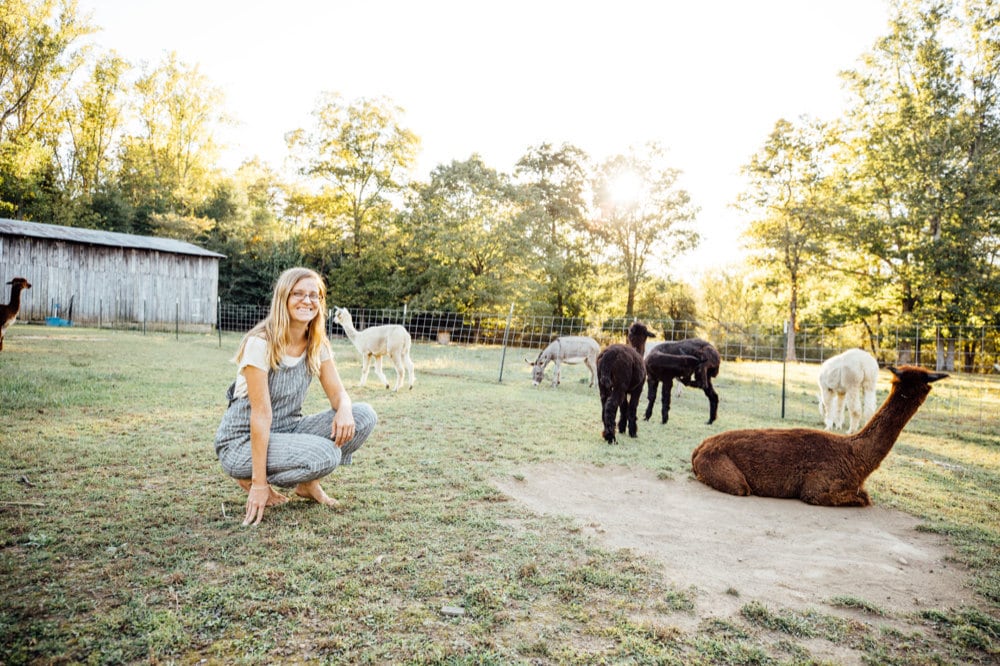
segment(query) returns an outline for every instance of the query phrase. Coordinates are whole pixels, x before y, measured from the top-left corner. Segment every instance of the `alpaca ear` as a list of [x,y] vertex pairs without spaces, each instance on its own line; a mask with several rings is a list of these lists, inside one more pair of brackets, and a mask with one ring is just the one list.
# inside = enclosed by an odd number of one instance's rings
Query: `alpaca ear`
[[950,374],[938,372],[928,373],[926,380],[928,383],[932,383],[941,379],[948,378]]

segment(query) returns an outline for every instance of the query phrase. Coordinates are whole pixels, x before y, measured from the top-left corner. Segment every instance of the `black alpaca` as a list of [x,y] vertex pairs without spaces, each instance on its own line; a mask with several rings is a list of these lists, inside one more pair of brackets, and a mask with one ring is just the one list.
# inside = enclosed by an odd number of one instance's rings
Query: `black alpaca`
[[618,432],[624,433],[627,427],[631,437],[637,437],[637,412],[645,377],[645,371],[642,353],[644,349],[646,339],[653,336],[643,324],[636,322],[630,328],[627,333],[629,344],[612,344],[599,354],[597,360],[597,376],[602,409],[602,420],[603,424],[602,437],[609,443],[617,443],[615,432],[615,417],[620,412],[620,419],[617,426]]
[[710,408],[709,424],[713,423],[717,417],[719,398],[711,382],[712,378],[718,375],[721,359],[717,350],[709,342],[696,338],[679,341],[659,343],[651,349],[645,360],[648,394],[648,405],[643,419],[649,420],[655,404],[658,385],[663,381],[662,411],[662,423],[667,423],[670,405],[673,380],[677,379],[686,386],[702,389],[709,400]]

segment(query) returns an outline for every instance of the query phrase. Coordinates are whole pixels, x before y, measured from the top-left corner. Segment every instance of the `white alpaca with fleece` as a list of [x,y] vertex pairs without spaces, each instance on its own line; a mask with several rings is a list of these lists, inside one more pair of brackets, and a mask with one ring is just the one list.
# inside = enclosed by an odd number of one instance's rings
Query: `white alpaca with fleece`
[[861,349],[851,349],[826,360],[821,366],[818,380],[819,388],[819,410],[827,430],[840,429],[843,425],[845,407],[850,415],[850,423],[845,432],[854,433],[871,418],[875,411],[876,403],[876,387],[879,370],[878,362],[872,355]]
[[409,388],[412,389],[415,381],[414,366],[410,356],[411,344],[411,336],[403,326],[396,324],[373,326],[360,331],[355,330],[351,316],[345,308],[335,308],[333,321],[341,326],[362,357],[362,372],[360,382],[361,386],[365,385],[372,360],[374,359],[374,371],[385,387],[389,389],[389,383],[382,370],[382,358],[388,356],[396,372],[396,381],[392,390],[397,392],[403,382],[404,366],[408,373]]

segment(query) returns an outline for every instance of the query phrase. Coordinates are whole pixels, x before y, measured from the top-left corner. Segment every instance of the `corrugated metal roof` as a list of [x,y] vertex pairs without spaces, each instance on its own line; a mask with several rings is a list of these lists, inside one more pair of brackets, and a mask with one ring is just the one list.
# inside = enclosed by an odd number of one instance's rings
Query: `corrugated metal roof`
[[135,235],[122,233],[6,219],[0,218],[0,234],[24,236],[96,245],[161,251],[169,253],[224,258],[225,255],[206,250],[190,243],[173,239]]

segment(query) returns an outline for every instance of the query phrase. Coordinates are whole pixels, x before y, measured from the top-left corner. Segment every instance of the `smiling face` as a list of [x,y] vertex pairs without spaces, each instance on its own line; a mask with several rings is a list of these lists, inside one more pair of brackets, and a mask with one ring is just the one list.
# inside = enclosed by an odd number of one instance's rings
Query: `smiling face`
[[291,291],[287,303],[289,315],[292,322],[307,324],[315,318],[320,311],[321,301],[323,297],[319,282],[311,277],[305,277],[296,282]]

